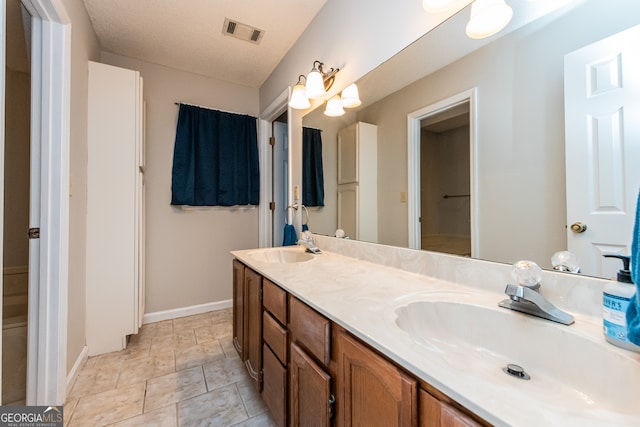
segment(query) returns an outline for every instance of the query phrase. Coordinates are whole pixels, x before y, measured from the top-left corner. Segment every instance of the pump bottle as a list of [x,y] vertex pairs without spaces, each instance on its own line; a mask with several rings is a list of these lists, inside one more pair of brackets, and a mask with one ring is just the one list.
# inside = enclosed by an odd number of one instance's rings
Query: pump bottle
[[603,324],[604,334],[607,341],[612,344],[630,350],[640,352],[640,347],[629,341],[627,337],[626,311],[635,293],[636,288],[632,280],[629,267],[630,257],[616,254],[608,254],[603,257],[617,258],[623,261],[623,268],[617,274],[617,280],[612,280],[604,286],[603,301]]

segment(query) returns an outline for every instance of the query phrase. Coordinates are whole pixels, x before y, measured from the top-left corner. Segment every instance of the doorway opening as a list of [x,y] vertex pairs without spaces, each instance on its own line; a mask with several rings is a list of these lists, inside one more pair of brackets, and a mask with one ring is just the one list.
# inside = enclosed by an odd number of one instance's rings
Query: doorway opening
[[426,117],[420,121],[421,128],[420,141],[420,201],[421,249],[465,256],[471,256],[470,201],[470,166],[469,137],[470,133],[469,100]]
[[408,114],[408,223],[409,247],[466,256],[477,257],[479,244],[476,224],[478,220],[476,165],[477,157],[476,122],[476,87]]
[[6,39],[5,86],[5,108],[4,182],[3,258],[2,317],[2,405],[25,405],[26,399],[27,367],[27,347],[29,280],[29,242],[27,232],[29,227],[30,185],[31,69],[30,58],[31,16],[19,0],[8,0],[6,4]]
[[273,137],[272,154],[272,179],[271,186],[273,207],[271,225],[272,229],[270,246],[274,247],[283,245],[284,235],[284,225],[291,220],[289,216],[287,199],[289,176],[288,115],[286,111],[272,122],[272,133]]

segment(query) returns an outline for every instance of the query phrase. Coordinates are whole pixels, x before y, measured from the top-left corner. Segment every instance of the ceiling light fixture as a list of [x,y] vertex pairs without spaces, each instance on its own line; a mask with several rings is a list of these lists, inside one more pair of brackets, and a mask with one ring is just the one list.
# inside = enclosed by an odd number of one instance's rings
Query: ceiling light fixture
[[471,7],[471,16],[466,28],[466,34],[471,38],[477,39],[484,38],[494,35],[505,27],[511,20],[513,13],[512,8],[506,4],[504,0],[475,0]]

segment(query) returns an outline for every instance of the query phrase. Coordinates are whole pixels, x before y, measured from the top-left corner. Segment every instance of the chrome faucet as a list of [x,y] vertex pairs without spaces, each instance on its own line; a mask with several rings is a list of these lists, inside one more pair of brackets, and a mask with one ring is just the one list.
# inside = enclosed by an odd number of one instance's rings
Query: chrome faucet
[[567,325],[574,323],[574,317],[570,314],[561,310],[555,306],[542,295],[539,292],[541,276],[541,269],[534,263],[530,261],[520,261],[514,264],[513,277],[519,281],[519,285],[508,284],[505,290],[505,294],[510,298],[499,302],[498,306],[528,314]]
[[315,241],[313,237],[309,231],[303,231],[301,235],[301,239],[297,240],[297,244],[305,247],[307,252],[315,254],[320,254],[321,250],[316,246]]
[[500,307],[506,308],[525,313],[567,325],[574,323],[574,317],[570,314],[561,310],[556,307],[537,291],[523,285],[514,285],[508,284],[504,293],[510,297],[498,303]]

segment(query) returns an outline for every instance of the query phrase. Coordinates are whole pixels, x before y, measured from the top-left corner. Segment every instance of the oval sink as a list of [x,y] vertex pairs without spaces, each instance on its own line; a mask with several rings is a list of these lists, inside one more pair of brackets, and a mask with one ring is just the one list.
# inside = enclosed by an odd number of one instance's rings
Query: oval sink
[[[589,420],[585,425],[605,420],[613,425],[625,425],[631,419],[638,421],[637,398],[640,394],[640,358],[631,352],[621,351],[577,328],[558,324],[500,308],[466,302],[425,300],[412,302],[395,309],[396,325],[410,336],[412,340],[428,351],[440,362],[458,371],[460,375],[468,374],[492,388],[508,387],[503,393],[524,393],[523,398],[535,398],[536,403],[558,410],[581,414]],[[501,370],[508,364],[518,364],[532,377],[529,381],[511,377]]]
[[256,261],[268,263],[296,263],[309,261],[313,259],[314,255],[303,251],[298,248],[291,249],[277,248],[275,249],[265,249],[249,253],[248,255]]

